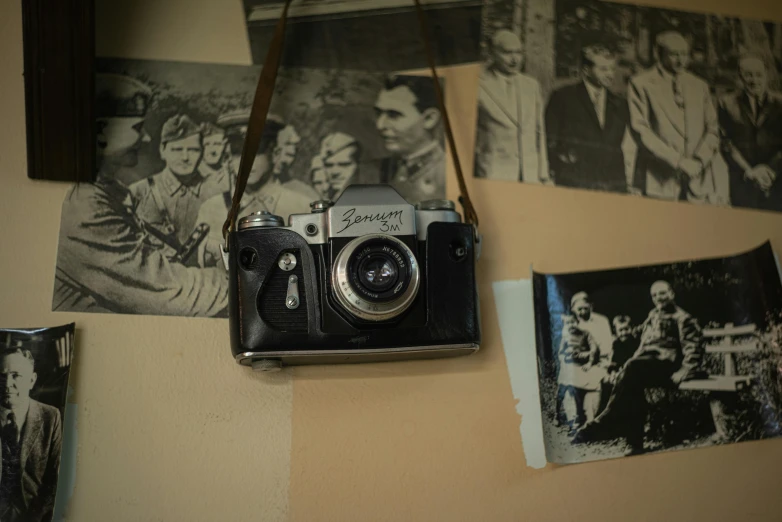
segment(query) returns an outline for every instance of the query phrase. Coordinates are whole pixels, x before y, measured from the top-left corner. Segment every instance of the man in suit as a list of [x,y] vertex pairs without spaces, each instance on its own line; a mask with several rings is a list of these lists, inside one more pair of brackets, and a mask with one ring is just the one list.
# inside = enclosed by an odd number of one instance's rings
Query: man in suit
[[0,520],[6,522],[27,521],[31,522],[50,521],[53,513],[62,445],[62,427],[60,413],[57,408],[33,400],[29,394],[37,378],[32,354],[27,350],[17,348],[1,352],[0,357],[0,421],[1,426],[0,437],[2,448],[2,466],[0,470]]
[[746,54],[739,59],[739,72],[742,88],[739,92],[728,94],[720,99],[718,112],[723,138],[724,155],[729,167],[731,203],[736,206],[768,210],[782,211],[782,183],[779,179],[782,174],[782,94],[769,90],[766,63],[759,55]]
[[656,39],[657,64],[630,79],[628,96],[631,128],[638,147],[638,156],[636,164],[636,183],[642,187],[647,196],[670,200],[683,200],[715,204],[728,204],[727,168],[719,153],[719,130],[716,110],[707,83],[686,70],[690,60],[689,45],[682,35],[674,31],[660,33]]
[[622,146],[629,122],[628,104],[609,90],[614,80],[616,59],[609,49],[599,45],[591,45],[583,48],[581,53],[582,81],[574,85],[565,86],[553,92],[547,107],[545,120],[547,133],[548,155],[553,180],[556,185],[561,186],[625,193],[629,190]]
[[475,176],[492,179],[538,183],[550,181],[544,115],[544,105],[539,84],[534,78],[519,72],[522,62],[522,45],[518,37],[508,30],[500,30],[492,38],[490,63],[482,69],[479,83],[475,165]]
[[412,204],[427,200],[445,198],[445,155],[439,139],[441,117],[431,78],[427,76],[403,76],[391,75],[387,79],[375,103],[376,127],[390,156],[382,160],[380,170],[380,182],[389,184],[399,192],[402,197]]
[[667,281],[656,281],[650,288],[651,299],[654,305],[642,327],[640,346],[617,376],[611,395],[604,410],[592,421],[587,423],[574,437],[573,443],[578,443],[624,436],[629,446],[628,456],[644,452],[644,429],[647,411],[647,405],[644,393],[646,388],[652,387],[678,385],[683,381],[699,376],[703,353],[702,332],[696,319],[676,305],[674,291]]

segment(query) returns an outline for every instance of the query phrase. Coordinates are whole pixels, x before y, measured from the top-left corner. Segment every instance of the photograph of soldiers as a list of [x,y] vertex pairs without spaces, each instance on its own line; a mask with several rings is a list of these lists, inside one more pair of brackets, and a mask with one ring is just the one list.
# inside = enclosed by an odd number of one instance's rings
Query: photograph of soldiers
[[[248,177],[246,186],[239,208],[239,217],[261,210],[265,210],[273,214],[287,217],[292,214],[309,212],[311,202],[320,198],[313,188],[301,182],[283,181],[287,172],[296,156],[296,147],[300,139],[294,128],[286,124],[277,115],[269,114],[267,118],[260,144]],[[233,190],[226,190],[206,201],[201,207],[196,222],[209,225],[209,236],[203,250],[202,266],[211,266],[222,262],[219,246],[224,243],[222,231],[233,197]],[[250,116],[250,108],[229,113],[218,118],[219,124],[227,129],[233,165],[238,172],[243,147]]]
[[739,58],[738,67],[741,88],[722,97],[719,102],[718,114],[724,144],[725,158],[729,167],[731,201],[734,206],[769,210],[782,211],[782,183],[779,179],[782,174],[782,94],[769,89],[769,68],[764,58],[757,54],[745,54]]
[[[769,242],[753,251],[731,257],[579,273],[533,275],[533,283],[542,420],[548,461],[572,463],[782,436],[782,385],[777,368],[782,310],[782,283]],[[612,332],[605,316],[614,317]],[[607,345],[608,354],[600,353]]]
[[[640,196],[671,201],[782,211],[782,191],[776,181],[782,149],[779,135],[777,111],[782,55],[782,25],[778,23],[593,0],[487,0],[484,12],[481,55],[485,65],[480,76],[474,169],[474,176]],[[510,77],[525,83],[526,96],[512,96],[516,87]],[[535,98],[540,98],[545,109],[545,122],[539,124]],[[541,172],[528,177],[528,161]],[[540,150],[548,152],[544,165]],[[532,129],[541,129],[538,139]],[[539,26],[554,28],[542,32]]]
[[129,188],[136,201],[136,215],[149,225],[156,228],[167,236],[171,236],[171,243],[179,248],[183,245],[195,228],[197,215],[202,203],[228,186],[226,182],[222,188],[216,176],[203,176],[199,167],[203,157],[203,127],[198,125],[185,115],[177,114],[165,122],[161,131],[160,155],[166,166],[162,171],[132,184]]
[[[407,0],[296,0],[291,4],[286,38],[289,42],[299,42],[284,53],[282,66],[315,67],[385,72],[427,68],[428,64],[421,37],[415,4]],[[482,0],[426,0],[421,3],[430,27],[431,42],[436,64],[443,66],[476,62],[479,58],[479,38],[481,27]],[[284,2],[280,0],[244,0],[247,28],[253,62],[259,65],[263,62]]]
[[478,109],[475,160],[475,176],[480,178],[537,183],[550,181],[544,114],[545,104],[538,81],[530,75],[520,72],[524,59],[524,52],[520,38],[509,30],[499,30],[491,39],[489,60],[482,70],[479,82]]
[[[98,181],[73,187],[63,203],[52,309],[58,311],[218,317],[227,317],[227,275],[221,259],[222,228],[232,199],[260,67],[217,64],[100,58],[96,60]],[[434,90],[432,78],[399,76],[392,92],[386,90],[387,74],[355,71],[295,68],[279,70],[278,87],[242,200],[239,217],[262,209],[288,219],[290,214],[309,213],[311,201],[336,197],[348,183],[382,183],[381,166],[389,160],[389,150],[399,151],[395,174],[408,173],[393,180],[397,187],[423,199],[444,198],[445,171],[438,111],[432,108]],[[380,98],[386,106],[382,133],[378,131],[377,103]],[[424,145],[423,150],[412,147],[411,142]],[[402,156],[411,161],[402,168]]]
[[138,204],[130,190],[115,177],[119,169],[135,167],[140,148],[151,140],[144,127],[146,113],[154,93],[148,86],[129,76],[113,74],[96,74],[96,113],[98,128],[98,171],[95,183],[75,185],[65,197],[62,210],[52,310],[103,313],[111,312],[120,313],[214,317],[219,315],[227,316],[228,290],[227,275],[223,267],[205,270],[184,265],[177,257],[178,252],[154,226],[146,223],[136,213]]
[[442,123],[431,76],[407,76],[391,75],[386,80],[378,95],[374,106],[377,132],[382,139],[389,156],[381,162],[381,182],[391,184],[411,205],[426,200],[445,198],[445,154],[442,143]]
[[2,450],[2,465],[0,475],[0,520],[12,522],[51,522],[55,513],[55,501],[62,453],[65,404],[74,344],[74,323],[60,327],[29,330],[0,330],[0,444]]

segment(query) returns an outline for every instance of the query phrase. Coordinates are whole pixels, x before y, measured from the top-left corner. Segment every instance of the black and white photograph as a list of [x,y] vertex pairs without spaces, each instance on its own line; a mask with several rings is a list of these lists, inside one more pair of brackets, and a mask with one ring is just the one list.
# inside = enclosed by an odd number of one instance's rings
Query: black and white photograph
[[63,429],[70,371],[74,350],[75,323],[50,328],[0,329],[0,373],[2,396],[0,400],[0,445],[2,449],[2,467],[0,473],[0,520],[11,522],[49,522],[53,519],[62,451]]
[[[230,206],[260,67],[102,58],[97,61],[96,106],[98,180],[93,184],[75,185],[63,202],[52,309],[60,311],[227,318],[227,275],[221,256],[222,229]],[[313,200],[336,200],[348,184],[388,183],[411,203],[445,197],[445,159],[442,127],[432,77],[324,69],[281,68],[275,93],[240,207],[239,217],[264,209],[287,220],[289,214],[310,213]]]
[[779,79],[782,62],[782,24],[592,0],[489,0],[484,11],[483,60],[479,90],[474,175],[480,178],[540,184],[702,204],[782,211],[782,102]]
[[543,431],[547,461],[557,463],[573,463],[779,437],[782,433],[782,351],[782,286],[778,264],[769,242],[749,252],[732,257],[569,274],[533,274],[533,287],[539,384]]
[[[285,48],[282,59],[283,66],[312,67],[374,71],[404,71],[428,68],[428,62],[414,0],[294,0],[289,9]],[[420,0],[425,13],[435,61],[440,67],[478,62],[480,58],[480,45],[482,0]],[[244,0],[247,29],[253,63],[262,65],[284,5],[282,0]]]

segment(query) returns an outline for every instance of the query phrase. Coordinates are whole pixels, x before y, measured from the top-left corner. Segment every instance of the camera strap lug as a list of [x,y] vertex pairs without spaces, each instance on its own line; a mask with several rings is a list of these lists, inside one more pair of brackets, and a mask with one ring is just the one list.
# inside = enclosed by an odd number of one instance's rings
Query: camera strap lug
[[285,304],[288,309],[297,309],[300,303],[298,288],[298,277],[295,275],[291,275],[288,279],[287,295],[286,296]]
[[227,241],[226,244],[220,246],[220,251],[224,266],[225,266],[226,271],[229,271],[229,253],[227,249],[228,248]]

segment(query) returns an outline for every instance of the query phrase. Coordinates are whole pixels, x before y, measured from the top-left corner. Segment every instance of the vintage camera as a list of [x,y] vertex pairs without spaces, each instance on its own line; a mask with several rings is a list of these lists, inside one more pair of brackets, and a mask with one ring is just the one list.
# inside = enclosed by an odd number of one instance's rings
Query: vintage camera
[[260,371],[273,371],[285,365],[368,362],[451,357],[469,354],[479,349],[480,337],[479,308],[475,269],[476,254],[473,225],[463,223],[450,200],[425,201],[414,207],[389,185],[351,185],[335,202],[313,201],[311,214],[290,215],[288,227],[281,217],[259,211],[240,219],[229,243],[230,303],[230,327],[232,351],[237,362]]

